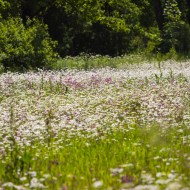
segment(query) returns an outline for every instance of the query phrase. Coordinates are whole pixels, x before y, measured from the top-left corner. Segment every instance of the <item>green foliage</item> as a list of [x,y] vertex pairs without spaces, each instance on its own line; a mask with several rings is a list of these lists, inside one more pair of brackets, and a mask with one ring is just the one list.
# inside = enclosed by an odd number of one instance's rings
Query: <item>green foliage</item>
[[[116,56],[144,47],[144,38],[145,34],[146,29],[140,26],[140,21],[143,15],[144,7],[148,7],[148,1],[142,1],[141,3],[130,0],[120,1],[113,0],[101,1],[94,0],[94,1],[89,0],[83,1],[78,0],[73,2],[73,0],[68,2],[62,1],[57,1],[57,4],[53,6],[46,12],[45,17],[45,21],[48,25],[51,36],[59,42],[58,50],[62,56],[69,55],[77,55],[83,52],[88,53],[109,55]],[[142,41],[142,46],[139,46],[139,41]],[[148,30],[146,33],[150,33]]]
[[21,0],[0,0],[0,13],[3,19],[6,19],[10,17],[15,17],[20,16],[22,11],[21,10]]
[[145,35],[148,40],[146,47],[146,52],[149,53],[156,53],[158,50],[158,48],[157,48],[160,44],[162,41],[161,35],[159,29],[156,27],[151,27],[147,30],[149,31],[145,33]]
[[[119,1],[119,2],[115,0],[105,0],[101,1],[97,0],[87,0],[83,1],[79,0],[72,0],[68,2],[67,1],[57,0],[57,1],[56,5],[64,10],[67,15],[76,15],[79,22],[84,22],[90,26],[94,23],[98,22],[111,28],[114,30],[119,31],[130,31],[131,24],[131,17],[132,19],[133,17],[133,23],[137,17],[139,13],[139,9],[135,4],[130,1],[132,0]],[[128,25],[126,22],[130,22]],[[128,21],[125,19],[128,18]],[[128,12],[128,14],[124,13]]]
[[[8,68],[20,67],[27,68],[43,67],[53,63],[52,59],[55,57],[53,50],[56,42],[52,42],[51,38],[59,43],[56,49],[61,57],[70,56],[76,56],[82,53],[114,56],[118,56],[143,51],[147,54],[158,53],[167,53],[174,50],[178,53],[185,55],[190,54],[190,27],[189,19],[190,5],[187,0],[180,1],[176,0],[165,0],[167,1],[157,0],[153,1],[147,0],[137,1],[139,0],[124,0],[120,1],[114,0],[56,0],[35,0],[31,1],[27,0],[0,0],[0,22],[2,33],[0,36],[0,60],[1,64]],[[12,26],[8,29],[9,21]]]
[[179,35],[179,30],[183,25],[184,23],[181,18],[181,12],[179,9],[178,4],[176,0],[168,0],[165,2],[164,15],[165,19],[164,28],[163,36],[164,42],[164,51],[166,52],[170,50],[170,48],[176,48],[176,47],[178,44],[179,43],[177,38]]
[[163,44],[162,48],[166,53],[169,52],[175,51],[182,54],[182,53],[188,55],[190,51],[190,37],[189,39],[190,33],[190,27],[188,23],[181,19],[185,19],[185,12],[181,12],[180,8],[184,11],[187,8],[181,7],[179,6],[178,2],[175,0],[169,1],[169,0],[165,2],[164,14],[165,20],[163,34]]
[[50,67],[54,62],[57,55],[53,50],[56,44],[56,43],[51,40],[47,31],[47,28],[48,27],[36,20],[28,20],[25,26],[20,18],[8,18],[10,19],[0,21],[0,26],[1,30],[0,35],[0,63],[3,64],[4,68],[9,70],[13,70],[17,69],[21,70],[40,67]]
[[10,5],[7,1],[1,0],[0,1],[0,10],[2,11],[8,8]]
[[[144,50],[146,48],[148,53],[157,52],[161,51],[167,53],[171,48],[175,48],[177,52],[189,52],[188,47],[189,42],[185,43],[183,39],[188,33],[188,25],[186,20],[188,9],[187,5],[185,1],[179,3],[177,0],[165,1],[156,0],[163,6],[160,8],[164,18],[161,24],[163,27],[161,31],[158,27],[158,23],[156,23],[156,10],[154,8],[153,3],[149,0],[138,1],[136,0],[126,0],[122,1],[112,0],[105,0],[101,1],[95,0],[87,0],[83,1],[79,0],[69,0],[71,1],[56,0],[54,4],[48,7],[46,4],[47,9],[44,18],[50,29],[50,35],[59,42],[58,52],[63,56],[68,55],[77,55],[83,52],[116,56],[132,52]],[[40,5],[41,0],[38,5]]]
[[6,10],[10,5],[7,1],[1,0],[0,1],[0,19],[2,19],[2,17]]

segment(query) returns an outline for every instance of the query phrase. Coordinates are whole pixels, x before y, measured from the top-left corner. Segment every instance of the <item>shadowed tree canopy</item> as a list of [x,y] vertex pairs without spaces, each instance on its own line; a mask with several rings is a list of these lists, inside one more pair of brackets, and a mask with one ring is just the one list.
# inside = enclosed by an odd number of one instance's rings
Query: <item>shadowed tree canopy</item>
[[[27,31],[29,27],[33,27],[37,23],[41,23],[44,27],[51,39],[58,42],[55,50],[63,57],[67,55],[77,55],[83,52],[85,53],[104,54],[113,56],[130,53],[135,51],[158,52],[167,53],[171,49],[175,49],[177,52],[188,55],[190,52],[190,25],[190,0],[132,0],[74,0],[0,0],[0,21],[2,24],[8,21],[9,18],[21,19],[22,23]],[[3,58],[5,53],[1,53],[0,61]],[[4,52],[1,46],[0,52]],[[18,27],[19,22],[15,25]]]

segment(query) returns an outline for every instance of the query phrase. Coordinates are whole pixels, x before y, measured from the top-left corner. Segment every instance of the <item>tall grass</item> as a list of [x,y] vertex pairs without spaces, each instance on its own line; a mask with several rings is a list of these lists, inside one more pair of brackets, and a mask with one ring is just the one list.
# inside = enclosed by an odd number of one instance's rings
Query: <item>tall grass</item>
[[168,54],[164,54],[164,55],[159,53],[155,54],[152,54],[144,52],[137,52],[132,54],[114,57],[98,55],[88,54],[82,54],[74,57],[68,56],[67,57],[58,59],[56,63],[52,65],[52,69],[58,70],[73,69],[83,69],[87,70],[101,68],[109,67],[114,68],[128,68],[128,66],[135,65],[141,65],[145,63],[159,64],[161,62],[172,61],[176,61],[178,62],[188,60],[188,57],[182,56],[173,52],[169,52]]
[[107,189],[134,188],[140,185],[159,186],[164,189],[171,183],[177,182],[180,186],[189,186],[189,156],[190,148],[188,144],[183,142],[184,135],[190,135],[189,131],[185,126],[183,134],[177,131],[181,128],[169,129],[165,131],[159,127],[153,126],[150,128],[139,128],[138,124],[128,128],[127,126],[120,130],[110,131],[105,134],[98,135],[96,138],[92,138],[76,136],[68,138],[65,133],[59,133],[60,137],[53,139],[50,144],[42,144],[35,141],[31,147],[27,147],[23,150],[18,150],[16,146],[7,156],[6,160],[1,163],[1,173],[0,177],[7,190],[10,184],[4,182],[12,182],[12,186],[18,188],[18,184],[26,188],[37,189],[47,188],[50,189],[101,189]]

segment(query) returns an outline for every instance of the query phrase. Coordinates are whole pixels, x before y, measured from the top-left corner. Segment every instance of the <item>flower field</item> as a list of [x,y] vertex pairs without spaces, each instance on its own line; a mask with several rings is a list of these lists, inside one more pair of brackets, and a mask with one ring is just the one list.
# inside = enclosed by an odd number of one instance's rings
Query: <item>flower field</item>
[[190,190],[190,82],[190,63],[165,63],[161,66],[146,64],[139,66],[131,65],[124,69],[112,69],[108,68],[89,70],[43,71],[23,73],[7,73],[0,75],[0,190],[15,189],[21,190],[34,189],[83,190],[87,189],[124,190],[130,189],[139,190],[157,190],[162,189],[173,190],[177,189]]

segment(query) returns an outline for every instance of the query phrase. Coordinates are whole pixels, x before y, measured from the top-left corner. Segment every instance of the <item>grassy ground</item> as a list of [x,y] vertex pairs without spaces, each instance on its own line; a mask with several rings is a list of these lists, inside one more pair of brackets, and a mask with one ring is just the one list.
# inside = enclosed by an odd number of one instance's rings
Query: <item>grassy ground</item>
[[146,189],[150,190],[165,189],[169,190],[180,189],[186,190],[190,189],[190,102],[190,79],[189,74],[190,66],[189,62],[181,63],[168,62],[162,65],[152,65],[133,66],[126,69],[102,69],[86,71],[82,70],[50,71],[29,72],[24,74],[12,73],[6,73],[0,76],[0,108],[1,112],[0,119],[0,189],[46,189],[75,190],[88,189],[125,190],[129,189],[140,190]]
[[172,61],[178,62],[188,60],[189,58],[183,55],[180,55],[175,52],[171,51],[170,52],[166,54],[162,54],[156,53],[158,54],[152,54],[145,52],[137,52],[132,54],[114,57],[97,55],[89,54],[82,54],[75,57],[72,57],[68,56],[64,58],[60,58],[52,67],[52,69],[56,70],[75,69],[82,69],[87,70],[96,68],[103,68],[107,67],[116,68],[125,68],[129,66],[134,65],[150,64],[150,63],[154,65],[160,64],[161,62]]

